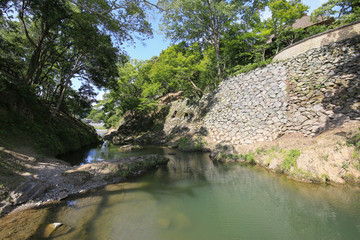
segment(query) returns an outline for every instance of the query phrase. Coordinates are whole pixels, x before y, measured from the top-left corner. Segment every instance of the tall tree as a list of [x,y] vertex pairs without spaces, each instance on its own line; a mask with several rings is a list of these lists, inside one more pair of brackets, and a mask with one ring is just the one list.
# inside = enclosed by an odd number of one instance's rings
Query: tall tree
[[210,43],[213,47],[215,51],[218,78],[221,79],[224,68],[222,61],[220,50],[220,40],[226,30],[229,23],[237,20],[240,9],[239,10],[239,5],[232,1],[218,0],[160,0],[159,5],[162,10],[162,25],[161,29],[165,32],[166,36],[176,42],[184,40],[193,43],[198,42],[203,44]]
[[204,93],[204,89],[210,84],[206,78],[202,78],[201,74],[211,69],[207,68],[210,64],[211,59],[208,55],[203,53],[198,43],[195,43],[188,48],[185,43],[180,43],[180,44],[172,46],[162,52],[153,65],[149,73],[149,76],[152,82],[159,82],[167,92],[184,91],[186,97],[200,96]]
[[292,28],[292,24],[298,19],[302,17],[308,9],[308,6],[304,5],[300,0],[270,0],[268,5],[272,16],[268,19],[265,23],[267,29],[271,29],[271,32],[276,40],[276,54],[280,50],[281,40],[279,37],[285,31]]
[[315,19],[320,16],[333,17],[337,19],[342,19],[346,22],[351,22],[360,19],[360,0],[328,0],[328,1],[324,3],[318,8],[314,10],[312,14],[312,18]]
[[[17,14],[19,21],[16,31],[23,33],[25,41],[19,46],[25,53],[18,57],[12,57],[15,53],[6,58],[6,64],[0,64],[0,76],[19,76],[44,99],[49,99],[52,95],[57,97],[55,113],[61,104],[66,92],[74,76],[101,87],[108,85],[117,74],[116,65],[119,50],[112,45],[120,48],[126,42],[133,41],[134,35],[142,39],[152,36],[151,28],[146,16],[146,11],[150,5],[146,0],[121,0],[117,1],[107,0],[93,0],[89,1],[75,0],[60,0],[56,1],[48,0],[12,0],[8,1],[1,1],[0,5],[5,7],[1,13],[2,23],[10,22],[15,26],[17,21],[11,21],[10,17]],[[12,42],[8,40],[9,34],[14,31],[0,31],[0,40],[8,45]],[[10,65],[14,66],[17,61],[19,65],[24,61],[20,73],[16,74],[10,71]],[[8,16],[9,11],[16,11]]]

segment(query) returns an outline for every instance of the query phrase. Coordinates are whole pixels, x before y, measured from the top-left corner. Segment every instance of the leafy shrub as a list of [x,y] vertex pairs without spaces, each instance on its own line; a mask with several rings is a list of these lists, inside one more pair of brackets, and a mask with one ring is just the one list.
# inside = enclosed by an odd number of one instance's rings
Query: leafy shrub
[[235,67],[234,68],[234,74],[231,75],[236,75],[241,73],[248,72],[257,68],[262,67],[270,63],[271,63],[272,59],[267,59],[269,60],[258,62],[252,63],[245,65],[239,65]]

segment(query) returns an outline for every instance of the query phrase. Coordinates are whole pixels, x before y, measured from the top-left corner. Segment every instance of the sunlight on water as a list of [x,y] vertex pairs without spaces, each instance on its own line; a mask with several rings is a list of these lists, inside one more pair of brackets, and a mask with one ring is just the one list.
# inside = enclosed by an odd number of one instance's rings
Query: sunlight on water
[[[214,165],[206,154],[176,152],[176,155],[168,155],[171,159],[167,166],[131,182],[107,186],[104,190],[96,191],[89,196],[81,196],[72,200],[71,204],[51,208],[52,217],[46,221],[61,222],[72,227],[72,231],[55,239],[97,239],[102,240],[129,239],[170,240],[256,239],[358,239],[360,232],[360,188],[347,186],[337,187],[322,185],[296,183],[281,176],[271,174],[260,168],[238,164]],[[166,154],[175,150],[161,149]]]

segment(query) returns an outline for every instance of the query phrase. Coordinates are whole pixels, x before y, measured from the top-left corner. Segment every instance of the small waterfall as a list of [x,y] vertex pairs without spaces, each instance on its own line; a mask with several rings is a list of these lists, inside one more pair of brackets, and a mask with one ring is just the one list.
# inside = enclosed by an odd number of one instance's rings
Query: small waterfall
[[108,159],[109,155],[109,148],[108,148],[109,146],[108,141],[105,140],[99,152],[98,160],[104,160]]
[[109,158],[109,143],[106,141],[105,140],[101,147],[99,151],[98,147],[97,149],[91,149],[88,153],[85,161],[87,162],[85,163],[89,163],[97,161],[101,161],[105,160]]
[[108,144],[109,145],[107,140],[106,139],[102,145],[101,150],[104,150],[108,148]]

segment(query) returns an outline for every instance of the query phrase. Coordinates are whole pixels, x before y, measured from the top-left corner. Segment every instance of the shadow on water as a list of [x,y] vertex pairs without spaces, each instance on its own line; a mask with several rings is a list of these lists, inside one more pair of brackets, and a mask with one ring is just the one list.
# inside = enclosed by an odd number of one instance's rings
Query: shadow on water
[[[70,198],[65,201],[42,212],[43,216],[28,239],[39,239],[46,224],[53,222],[61,222],[73,228],[70,232],[54,239],[199,239],[350,239],[360,233],[356,226],[360,226],[360,190],[356,187],[338,187],[297,183],[253,166],[244,166],[237,163],[214,165],[205,153],[184,153],[171,149],[161,148],[156,150],[171,158],[167,165],[126,183],[115,184]],[[9,239],[27,239],[17,238],[14,233]]]
[[[37,209],[47,209],[46,213],[34,234],[28,238],[32,240],[41,238],[43,234],[46,224],[59,221],[60,216],[65,212],[73,209],[77,211],[85,210],[87,212],[86,219],[82,218],[81,230],[72,228],[64,239],[94,239],[89,235],[96,227],[97,217],[103,215],[107,208],[111,208],[114,205],[122,204],[126,205],[128,201],[123,199],[118,202],[112,202],[108,200],[113,196],[119,196],[139,192],[144,192],[150,194],[156,201],[166,196],[176,197],[187,196],[192,198],[196,198],[196,193],[193,189],[197,187],[202,187],[207,185],[206,177],[203,174],[203,170],[208,168],[209,159],[204,157],[204,153],[196,153],[190,154],[176,151],[176,155],[167,155],[169,153],[174,154],[175,150],[163,148],[159,148],[155,150],[157,153],[161,152],[171,159],[168,165],[160,167],[160,169],[150,171],[141,178],[142,182],[138,184],[138,180],[134,179],[128,183],[119,184],[107,186],[105,189],[95,190],[85,194],[79,194],[51,207],[41,207]],[[82,206],[69,206],[68,202],[79,202],[85,200],[86,204]],[[94,202],[87,202],[87,198],[96,199]],[[55,238],[63,239],[61,234]],[[180,184],[186,179],[186,184]],[[196,179],[196,181],[189,181],[189,179]],[[10,239],[17,239],[14,236]]]

